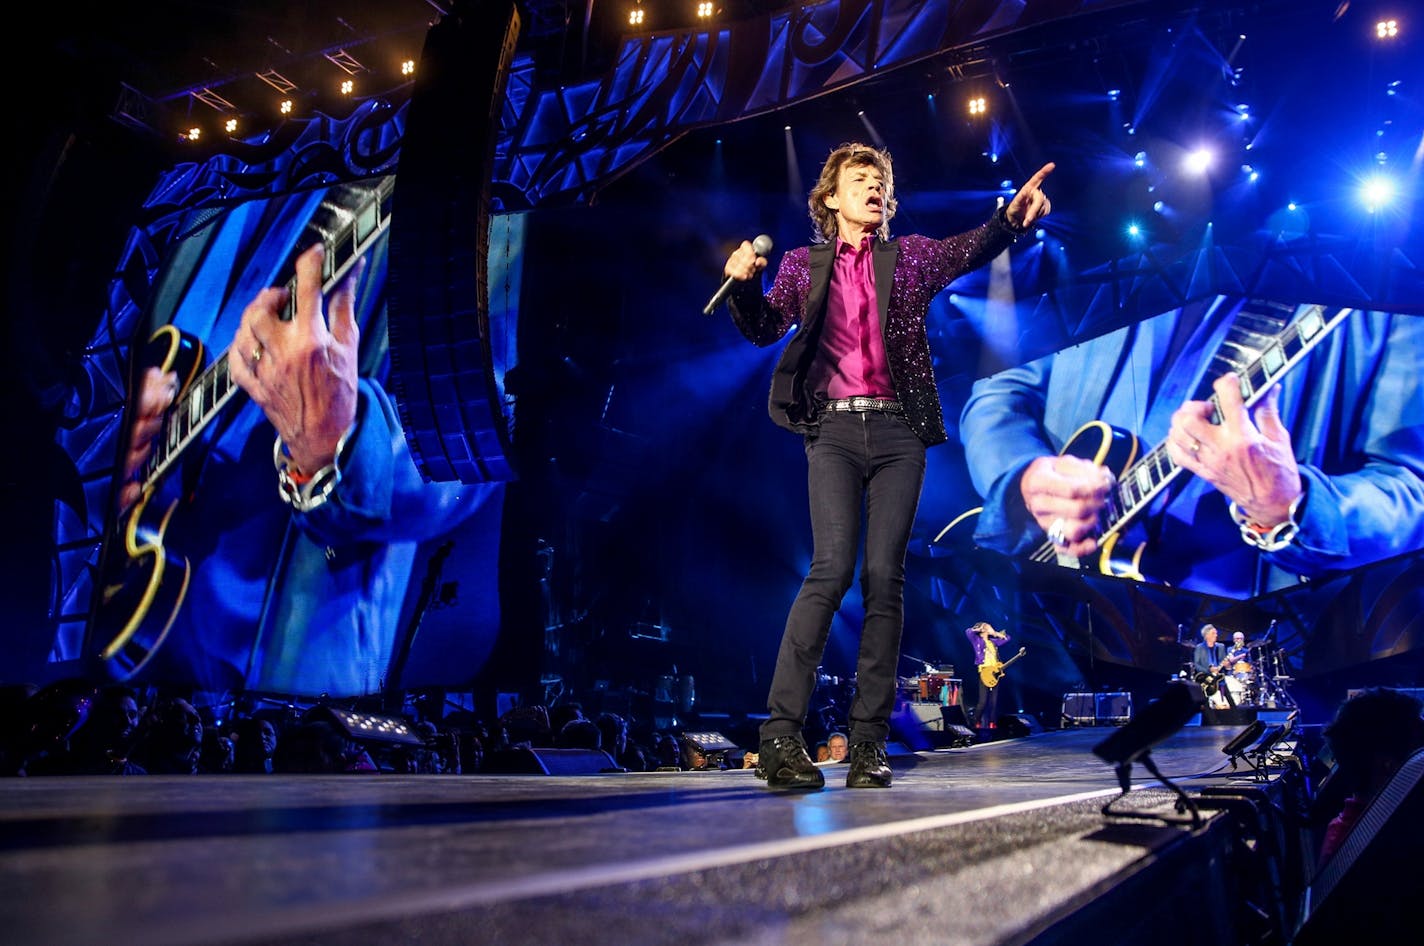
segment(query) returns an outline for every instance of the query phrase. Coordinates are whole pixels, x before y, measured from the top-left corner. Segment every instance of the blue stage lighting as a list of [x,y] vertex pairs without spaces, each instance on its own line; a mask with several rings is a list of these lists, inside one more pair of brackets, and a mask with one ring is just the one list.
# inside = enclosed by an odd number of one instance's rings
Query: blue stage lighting
[[1153,207],[1154,212],[1160,214],[1164,212],[1165,207],[1165,203],[1159,199],[1158,201],[1154,202]]
[[1135,239],[1140,238],[1141,234],[1141,228],[1135,223],[1130,223],[1127,228],[1127,232],[1129,236]]
[[1190,173],[1197,174],[1203,174],[1211,167],[1214,156],[1208,148],[1197,148],[1188,154],[1183,163],[1183,168]]
[[1134,158],[1134,165],[1139,168],[1144,168],[1147,161],[1145,152],[1138,152]]
[[1361,197],[1369,211],[1373,212],[1392,201],[1396,195],[1396,186],[1393,180],[1385,176],[1376,176],[1365,183],[1361,190]]

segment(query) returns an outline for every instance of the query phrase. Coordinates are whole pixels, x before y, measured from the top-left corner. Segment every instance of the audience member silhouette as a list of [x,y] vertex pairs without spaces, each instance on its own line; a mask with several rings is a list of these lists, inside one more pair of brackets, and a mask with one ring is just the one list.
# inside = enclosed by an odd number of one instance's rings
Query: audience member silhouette
[[1327,779],[1331,790],[1322,785],[1322,794],[1342,793],[1344,797],[1339,811],[1326,827],[1319,858],[1323,864],[1338,849],[1372,799],[1411,755],[1424,746],[1424,720],[1420,716],[1424,705],[1417,697],[1394,689],[1380,687],[1365,690],[1341,703],[1333,720],[1324,730],[1324,736],[1335,761],[1335,768]]
[[141,721],[143,717],[136,692],[130,687],[116,684],[99,689],[87,719],[70,740],[70,750],[67,771],[76,774],[146,774],[146,770],[130,758],[141,736]]
[[273,758],[278,742],[278,730],[269,719],[258,717],[243,717],[235,722],[232,728],[234,747],[233,772],[248,774],[270,774],[274,769]]
[[574,702],[557,704],[547,709],[549,731],[554,737],[556,745],[559,734],[569,722],[586,719],[581,704]]
[[579,716],[568,720],[559,730],[555,743],[556,747],[565,748],[591,749],[595,750],[602,749],[602,734],[595,722]]
[[86,721],[98,690],[93,684],[77,679],[67,679],[54,682],[38,689],[24,701],[14,767],[16,775],[64,774],[70,748],[70,739]]
[[629,768],[626,757],[629,746],[629,736],[627,722],[618,714],[605,711],[595,716],[594,721],[601,733],[601,747],[623,768]]
[[350,771],[353,750],[346,737],[336,725],[326,720],[306,720],[284,731],[279,739],[272,759],[274,772],[284,774],[329,774]]
[[159,700],[153,708],[151,723],[135,754],[138,761],[149,774],[194,774],[198,772],[203,739],[204,727],[200,714],[187,700],[180,697],[167,697]]
[[499,721],[505,733],[505,740],[509,746],[543,747],[551,745],[553,734],[547,708],[537,703],[513,709],[505,713]]
[[201,774],[225,774],[232,771],[234,763],[234,744],[229,735],[217,726],[208,726],[204,729],[198,769]]
[[13,684],[0,687],[0,776],[23,774],[23,748],[27,735],[27,703],[38,688],[31,684]]

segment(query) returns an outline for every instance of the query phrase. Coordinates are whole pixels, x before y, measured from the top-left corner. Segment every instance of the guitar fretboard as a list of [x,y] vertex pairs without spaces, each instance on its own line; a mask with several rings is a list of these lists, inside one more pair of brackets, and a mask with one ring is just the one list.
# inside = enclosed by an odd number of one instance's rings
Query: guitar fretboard
[[[1273,384],[1298,363],[1317,345],[1353,310],[1341,309],[1328,317],[1321,305],[1310,305],[1303,308],[1295,320],[1268,343],[1258,355],[1245,365],[1236,367],[1243,400],[1248,408],[1259,402]],[[1117,482],[1100,514],[1099,542],[1123,530],[1183,470],[1172,459],[1164,443],[1157,445],[1124,472]],[[1032,561],[1053,563],[1058,560],[1058,551],[1052,542],[1045,542],[1031,556]],[[1216,395],[1208,399],[1213,406],[1211,421],[1218,424],[1221,420]]]
[[[389,226],[391,197],[394,187],[394,177],[386,176],[373,188],[363,188],[355,192],[360,198],[354,207],[347,207],[338,199],[328,199],[315,214],[307,230],[326,246],[323,267],[323,296],[335,287],[364,253]],[[198,437],[207,425],[239,391],[229,371],[230,349],[216,358],[179,396],[166,412],[160,434],[155,438],[152,452],[145,465],[143,478],[146,490],[151,489],[177,461],[184,449]],[[296,302],[296,278],[294,274],[285,282],[289,298],[279,317],[286,322],[294,318]]]

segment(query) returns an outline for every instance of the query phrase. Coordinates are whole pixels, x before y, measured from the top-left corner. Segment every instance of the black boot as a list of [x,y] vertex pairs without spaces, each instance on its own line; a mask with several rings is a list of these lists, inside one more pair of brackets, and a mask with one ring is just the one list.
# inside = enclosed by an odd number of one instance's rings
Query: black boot
[[804,741],[800,735],[789,735],[761,741],[758,754],[758,775],[766,778],[768,787],[773,789],[816,790],[824,787],[824,775],[808,756]]
[[847,776],[846,784],[848,788],[889,788],[892,782],[892,775],[884,745],[880,743],[870,742],[852,744],[849,754],[850,769]]

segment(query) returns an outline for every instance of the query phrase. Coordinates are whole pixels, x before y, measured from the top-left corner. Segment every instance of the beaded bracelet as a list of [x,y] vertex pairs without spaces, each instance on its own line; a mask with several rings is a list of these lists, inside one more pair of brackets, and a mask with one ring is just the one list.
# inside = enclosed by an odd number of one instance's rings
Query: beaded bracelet
[[1305,495],[1304,491],[1289,504],[1287,519],[1277,525],[1269,527],[1250,520],[1234,500],[1229,503],[1229,511],[1233,521],[1237,523],[1242,539],[1246,544],[1265,552],[1274,552],[1285,548],[1291,544],[1299,530],[1299,525],[1296,517]]
[[279,434],[274,441],[273,456],[278,478],[278,491],[281,498],[296,511],[305,513],[317,508],[326,502],[341,480],[342,476],[340,461],[351,435],[355,428],[354,424],[339,440],[331,462],[313,474],[306,474],[291,469],[291,459]]

